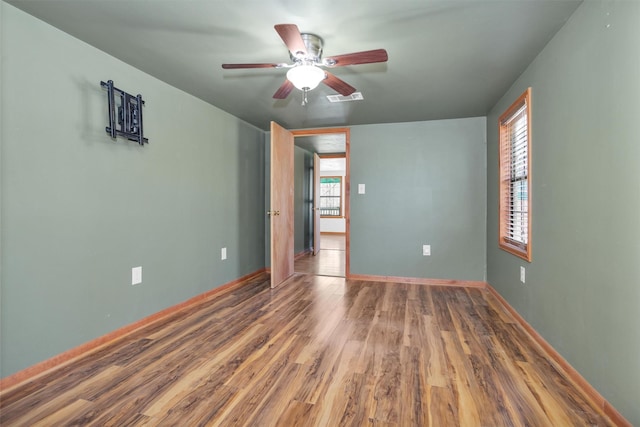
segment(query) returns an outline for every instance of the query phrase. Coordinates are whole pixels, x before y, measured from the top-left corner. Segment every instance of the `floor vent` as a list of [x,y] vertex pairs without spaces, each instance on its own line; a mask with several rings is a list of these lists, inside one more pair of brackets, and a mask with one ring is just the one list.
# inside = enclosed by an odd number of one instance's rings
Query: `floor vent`
[[327,97],[329,101],[333,103],[340,102],[345,102],[363,100],[363,96],[361,92],[354,92],[354,93],[348,96],[336,95],[328,95]]

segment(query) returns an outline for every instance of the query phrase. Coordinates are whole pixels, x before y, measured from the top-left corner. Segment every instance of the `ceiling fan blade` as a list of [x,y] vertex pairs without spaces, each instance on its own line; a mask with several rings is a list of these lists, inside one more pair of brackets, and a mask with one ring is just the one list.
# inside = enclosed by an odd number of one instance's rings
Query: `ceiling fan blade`
[[286,99],[292,90],[293,90],[294,86],[289,80],[285,80],[285,81],[275,93],[273,96],[274,99]]
[[222,64],[222,69],[240,69],[261,68],[277,68],[281,66],[281,64],[271,63],[245,63],[243,64]]
[[373,63],[386,62],[388,59],[388,55],[385,49],[375,49],[377,50],[372,50],[353,53],[334,56],[327,58],[323,61],[326,66],[341,66]]
[[303,55],[307,55],[307,49],[305,45],[300,32],[298,28],[295,24],[279,24],[274,26],[275,29],[282,39],[290,52],[295,57],[301,54]]
[[356,91],[356,89],[344,81],[329,72],[325,71],[326,77],[322,82],[337,92],[344,96],[348,96]]

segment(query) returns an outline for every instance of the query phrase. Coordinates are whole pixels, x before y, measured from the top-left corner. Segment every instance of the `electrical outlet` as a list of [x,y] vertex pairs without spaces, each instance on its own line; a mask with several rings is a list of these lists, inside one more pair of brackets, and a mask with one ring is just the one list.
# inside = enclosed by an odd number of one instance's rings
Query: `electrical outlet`
[[221,260],[226,260],[227,258],[227,248],[225,247],[224,246],[221,250]]
[[423,256],[430,256],[431,254],[431,250],[430,245],[423,245],[423,250],[422,252]]
[[521,266],[520,269],[520,281],[523,283],[525,283],[525,267]]
[[136,285],[142,283],[142,267],[140,266],[132,268],[131,275],[132,285]]

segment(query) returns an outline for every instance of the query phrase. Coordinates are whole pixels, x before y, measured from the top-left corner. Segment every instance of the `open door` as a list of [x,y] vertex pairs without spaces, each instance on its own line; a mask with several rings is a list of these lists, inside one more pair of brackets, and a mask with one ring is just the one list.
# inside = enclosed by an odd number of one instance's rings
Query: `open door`
[[314,168],[313,207],[313,224],[314,234],[313,255],[317,255],[320,250],[320,218],[321,214],[320,207],[320,158],[318,154],[314,152]]
[[280,126],[276,122],[271,122],[271,197],[269,210],[271,231],[271,289],[281,284],[294,274],[294,139],[293,134]]

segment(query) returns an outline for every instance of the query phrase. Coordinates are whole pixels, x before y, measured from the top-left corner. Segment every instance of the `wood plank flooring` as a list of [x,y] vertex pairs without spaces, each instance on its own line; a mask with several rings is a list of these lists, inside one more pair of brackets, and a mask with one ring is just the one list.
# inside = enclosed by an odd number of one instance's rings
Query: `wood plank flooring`
[[0,400],[0,426],[94,425],[99,426],[556,426],[600,426],[611,425],[546,358],[489,292],[481,289],[351,281],[342,278],[298,275],[278,289],[270,289],[268,282],[257,281],[156,323],[73,363],[2,393]]
[[346,256],[345,247],[345,234],[321,234],[320,249],[318,255],[308,254],[295,261],[294,269],[295,273],[311,274],[327,276],[345,277]]

